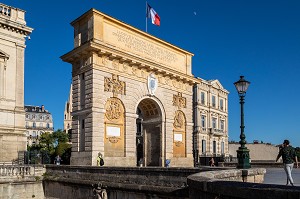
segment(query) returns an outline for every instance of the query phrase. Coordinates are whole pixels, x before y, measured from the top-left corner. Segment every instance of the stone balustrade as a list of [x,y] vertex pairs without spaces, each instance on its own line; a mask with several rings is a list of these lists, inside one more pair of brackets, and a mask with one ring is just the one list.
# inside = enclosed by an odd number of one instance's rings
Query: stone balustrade
[[11,16],[11,8],[2,4],[0,4],[0,15],[9,16]]
[[35,174],[34,169],[34,167],[26,165],[6,165],[4,164],[0,166],[0,177],[3,176],[30,176]]

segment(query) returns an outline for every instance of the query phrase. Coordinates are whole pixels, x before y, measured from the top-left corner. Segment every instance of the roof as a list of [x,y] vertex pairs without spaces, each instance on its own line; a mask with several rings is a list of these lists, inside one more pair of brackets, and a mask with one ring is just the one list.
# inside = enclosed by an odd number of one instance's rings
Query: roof
[[30,105],[26,105],[24,106],[25,112],[31,112],[42,113],[46,113],[50,114],[51,113],[47,111],[49,110],[42,109],[42,105],[41,107],[37,106]]

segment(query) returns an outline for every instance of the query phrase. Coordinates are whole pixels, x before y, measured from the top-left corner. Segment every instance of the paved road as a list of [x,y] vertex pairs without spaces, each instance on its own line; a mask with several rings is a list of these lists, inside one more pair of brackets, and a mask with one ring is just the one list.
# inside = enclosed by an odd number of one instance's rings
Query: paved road
[[[264,179],[264,184],[274,184],[285,185],[286,183],[286,176],[285,172],[283,168],[268,168],[267,167],[266,172]],[[294,168],[292,171],[292,176],[294,181],[294,185],[296,186],[300,186],[300,168]]]

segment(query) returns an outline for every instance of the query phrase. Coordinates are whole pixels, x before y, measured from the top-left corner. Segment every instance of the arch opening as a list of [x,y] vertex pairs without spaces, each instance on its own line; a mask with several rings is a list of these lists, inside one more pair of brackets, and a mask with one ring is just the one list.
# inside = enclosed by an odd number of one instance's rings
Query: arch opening
[[136,111],[138,117],[136,120],[136,132],[137,166],[143,166],[141,165],[150,166],[162,166],[162,112],[157,102],[152,99],[147,98],[142,100],[139,104]]

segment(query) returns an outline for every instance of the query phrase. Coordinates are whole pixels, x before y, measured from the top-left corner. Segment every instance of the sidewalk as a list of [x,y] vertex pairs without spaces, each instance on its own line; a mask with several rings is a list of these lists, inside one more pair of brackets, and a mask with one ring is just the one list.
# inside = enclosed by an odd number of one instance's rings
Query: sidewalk
[[[285,172],[283,168],[266,168],[266,173],[264,179],[264,184],[271,184],[286,185],[286,176]],[[296,186],[300,186],[300,168],[293,168],[292,172],[292,176],[294,181],[294,185]]]

